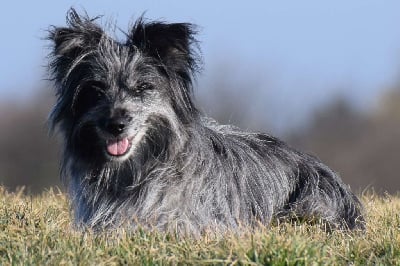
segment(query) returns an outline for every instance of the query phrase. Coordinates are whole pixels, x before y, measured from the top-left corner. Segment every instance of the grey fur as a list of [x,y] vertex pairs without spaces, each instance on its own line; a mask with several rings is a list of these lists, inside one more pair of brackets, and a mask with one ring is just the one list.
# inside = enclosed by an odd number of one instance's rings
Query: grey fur
[[[141,18],[133,26],[124,43],[109,37],[97,23],[86,15],[81,16],[72,10],[68,12],[67,27],[52,27],[49,38],[54,44],[51,56],[50,71],[56,85],[57,102],[50,116],[51,128],[59,128],[64,140],[64,145],[61,174],[68,186],[76,224],[97,229],[112,228],[126,223],[133,228],[138,224],[168,230],[197,234],[207,229],[224,230],[237,228],[241,225],[269,224],[273,219],[285,217],[313,218],[322,219],[335,228],[364,228],[361,203],[336,173],[314,157],[294,150],[283,142],[267,134],[246,132],[232,126],[220,125],[211,119],[202,116],[193,103],[191,93],[193,76],[198,68],[198,60],[192,24],[169,24],[161,22],[147,22]],[[123,155],[113,156],[106,150],[107,143],[114,141],[121,144],[126,137],[131,146]]]

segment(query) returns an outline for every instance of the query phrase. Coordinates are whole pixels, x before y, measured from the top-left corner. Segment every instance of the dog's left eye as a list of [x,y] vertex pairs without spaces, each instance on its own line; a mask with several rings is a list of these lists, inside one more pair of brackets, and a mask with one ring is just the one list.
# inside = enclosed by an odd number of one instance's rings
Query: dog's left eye
[[133,90],[133,94],[135,97],[142,96],[144,92],[152,89],[153,88],[151,84],[146,83],[142,83],[140,84],[136,87]]

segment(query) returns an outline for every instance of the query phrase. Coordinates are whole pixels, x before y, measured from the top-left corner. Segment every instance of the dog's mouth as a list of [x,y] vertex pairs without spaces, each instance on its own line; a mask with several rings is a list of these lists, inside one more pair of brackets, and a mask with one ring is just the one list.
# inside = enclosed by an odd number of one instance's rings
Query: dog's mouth
[[107,152],[110,156],[119,157],[124,155],[128,153],[132,145],[132,140],[126,137],[125,138],[111,139],[106,141],[106,148]]

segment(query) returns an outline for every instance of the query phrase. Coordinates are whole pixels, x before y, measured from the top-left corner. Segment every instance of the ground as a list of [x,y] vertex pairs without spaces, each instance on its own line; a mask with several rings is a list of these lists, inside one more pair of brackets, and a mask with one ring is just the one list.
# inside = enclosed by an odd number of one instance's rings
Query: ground
[[198,238],[194,238],[141,230],[134,232],[128,232],[121,228],[115,231],[101,234],[77,231],[71,227],[71,218],[66,195],[57,189],[50,189],[39,196],[28,196],[22,191],[11,193],[0,187],[0,265],[119,265],[123,264],[134,265],[174,265],[178,264],[207,265],[317,265],[321,264],[332,265],[400,265],[400,197],[387,195],[379,196],[373,193],[365,193],[361,197],[366,209],[367,227],[366,232],[326,232],[323,226],[319,224],[310,225],[302,223],[285,224],[276,224],[269,227],[252,230],[244,228],[240,234],[230,233],[217,237],[210,233]]

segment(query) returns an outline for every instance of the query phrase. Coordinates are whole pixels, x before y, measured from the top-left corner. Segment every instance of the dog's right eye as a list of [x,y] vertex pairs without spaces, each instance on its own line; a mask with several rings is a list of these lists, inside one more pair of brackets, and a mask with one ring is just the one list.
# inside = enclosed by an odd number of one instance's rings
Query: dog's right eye
[[101,86],[95,83],[88,83],[81,86],[83,87],[78,88],[74,96],[72,107],[72,110],[75,115],[79,115],[87,111],[91,108],[97,105],[99,101],[105,97],[104,91],[103,90]]

